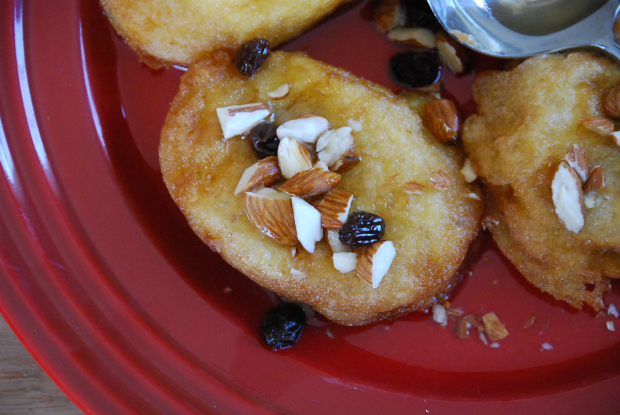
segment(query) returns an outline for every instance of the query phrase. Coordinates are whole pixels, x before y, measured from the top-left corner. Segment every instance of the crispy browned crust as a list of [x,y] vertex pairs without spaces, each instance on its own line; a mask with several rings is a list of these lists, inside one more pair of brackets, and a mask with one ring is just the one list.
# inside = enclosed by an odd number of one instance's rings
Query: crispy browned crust
[[267,39],[273,47],[300,34],[316,22],[330,13],[338,6],[352,0],[300,0],[287,2],[270,0],[122,0],[100,0],[105,12],[114,28],[139,55],[146,64],[155,68],[177,64],[186,66],[203,58],[213,51],[224,49],[234,50],[247,41],[257,38]]
[[[163,128],[160,149],[160,159],[164,181],[194,231],[229,263],[255,281],[289,299],[309,304],[326,317],[340,324],[359,325],[430,306],[455,285],[455,274],[479,228],[482,203],[468,196],[475,189],[465,183],[459,171],[461,161],[454,149],[441,146],[423,126],[419,117],[409,109],[404,101],[385,89],[302,55],[274,52],[262,69],[251,78],[242,77],[231,63],[228,54],[216,53],[213,58],[195,64],[184,76]],[[355,194],[352,210],[361,209],[378,214],[385,219],[387,226],[385,238],[394,242],[398,255],[378,289],[372,289],[353,273],[343,274],[334,269],[330,249],[325,241],[318,242],[314,256],[299,247],[296,257],[291,256],[291,248],[277,244],[253,228],[243,211],[242,198],[233,195],[236,184],[245,168],[257,161],[247,141],[237,137],[224,141],[214,108],[228,105],[269,101],[266,93],[287,82],[291,85],[290,94],[284,99],[270,101],[277,124],[298,116],[313,114],[326,117],[334,129],[346,125],[350,117],[363,123],[362,131],[355,133],[355,150],[364,160],[352,170],[343,174],[341,188]],[[453,183],[442,192],[431,187],[430,179],[441,169]],[[421,195],[409,195],[402,189],[410,180],[426,185]],[[297,280],[291,276],[291,268],[307,274],[305,279]]]
[[[527,279],[537,287],[579,309],[585,303],[596,309],[603,307],[602,294],[609,289],[609,278],[620,278],[620,231],[620,217],[617,213],[620,206],[620,151],[611,140],[586,129],[579,119],[601,115],[601,100],[607,90],[620,82],[620,69],[607,59],[586,53],[565,55],[549,55],[529,59],[509,72],[489,72],[479,77],[474,88],[474,96],[478,106],[478,114],[470,117],[465,123],[463,138],[475,171],[482,177],[490,213],[500,224],[491,227],[492,235],[504,253]],[[591,167],[599,165],[604,167],[606,187],[597,192],[596,208],[586,209],[584,229],[578,234],[570,233],[557,218],[552,200],[551,183],[558,165],[574,143],[584,149]]]

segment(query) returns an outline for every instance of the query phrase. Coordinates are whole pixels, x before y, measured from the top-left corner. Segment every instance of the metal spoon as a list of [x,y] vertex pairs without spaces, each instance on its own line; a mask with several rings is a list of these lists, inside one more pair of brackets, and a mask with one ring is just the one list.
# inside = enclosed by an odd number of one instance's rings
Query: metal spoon
[[620,11],[620,0],[427,0],[436,16],[447,31],[466,46],[485,54],[498,57],[513,58],[524,57],[570,49],[588,47],[597,49],[608,53],[620,61],[620,44],[613,31],[614,22]]

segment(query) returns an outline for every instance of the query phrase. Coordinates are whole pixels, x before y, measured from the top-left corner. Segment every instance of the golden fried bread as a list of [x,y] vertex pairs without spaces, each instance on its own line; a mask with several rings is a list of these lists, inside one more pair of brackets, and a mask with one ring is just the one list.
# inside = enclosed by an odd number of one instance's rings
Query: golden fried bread
[[[197,235],[230,264],[260,284],[291,300],[309,304],[332,321],[348,325],[360,325],[431,306],[456,284],[455,272],[464,259],[468,246],[479,230],[482,202],[471,195],[476,189],[465,183],[459,170],[462,160],[453,148],[443,146],[434,140],[417,115],[408,108],[405,101],[383,88],[298,53],[274,52],[260,71],[250,78],[240,76],[228,54],[219,53],[192,66],[184,76],[163,128],[160,147],[160,162],[164,180],[171,194]],[[325,117],[334,129],[345,126],[351,118],[361,123],[362,130],[354,133],[354,150],[363,160],[343,176],[339,187],[354,194],[351,213],[359,209],[380,215],[387,223],[384,239],[394,242],[397,253],[389,271],[377,289],[373,289],[353,272],[342,274],[334,268],[331,251],[326,240],[318,242],[313,256],[297,245],[298,254],[293,258],[290,246],[281,245],[254,229],[245,213],[243,196],[234,196],[234,190],[245,169],[258,161],[247,140],[236,137],[225,140],[216,115],[216,108],[257,102],[268,103],[273,109],[276,125],[297,117],[312,114]],[[290,93],[285,99],[273,100],[266,93],[285,83],[290,83]],[[425,187],[418,194],[408,194],[406,184],[416,181]],[[433,184],[442,174],[448,183],[444,190],[436,190]]]
[[110,21],[116,30],[141,57],[148,64],[153,67],[168,66],[174,64],[188,65],[206,56],[209,52],[220,49],[235,49],[246,42],[256,38],[267,39],[272,47],[296,36],[340,5],[349,0],[303,0],[295,1],[259,0],[101,0],[102,5]]
[[[491,228],[493,236],[504,253],[530,282],[557,298],[579,308],[585,303],[597,309],[602,308],[602,293],[609,289],[609,278],[620,278],[620,214],[620,149],[612,140],[586,128],[581,120],[602,115],[601,101],[607,92],[620,82],[620,68],[608,60],[588,53],[575,53],[567,55],[547,55],[529,59],[509,72],[489,72],[479,77],[473,90],[479,113],[468,118],[464,127],[463,139],[475,170],[482,178],[492,216],[500,222]],[[594,207],[585,209],[585,225],[579,233],[570,232],[560,221],[554,209],[551,184],[559,165],[574,144],[580,146],[586,154],[590,170],[596,166],[603,166],[605,187],[596,191]]]

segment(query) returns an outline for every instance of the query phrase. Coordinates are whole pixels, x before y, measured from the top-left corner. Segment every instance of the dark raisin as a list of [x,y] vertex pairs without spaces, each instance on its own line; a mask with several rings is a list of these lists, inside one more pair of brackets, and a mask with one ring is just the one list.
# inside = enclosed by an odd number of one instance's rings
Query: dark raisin
[[253,151],[260,159],[272,156],[276,156],[279,144],[279,140],[276,134],[277,127],[275,124],[268,122],[262,122],[250,130],[249,135],[250,143]]
[[418,88],[431,85],[437,81],[441,74],[439,58],[435,52],[427,51],[429,52],[408,52],[396,54],[390,60],[389,66],[391,77],[397,82],[406,86],[414,88]]
[[306,316],[302,307],[293,303],[283,303],[267,312],[264,319],[262,329],[262,335],[266,342],[273,350],[277,350],[292,347],[299,339],[303,331],[306,320]]
[[242,75],[251,76],[260,69],[262,65],[267,59],[269,55],[269,41],[262,39],[255,39],[247,42],[238,49],[236,59],[236,65]]
[[404,7],[406,18],[406,26],[427,28],[435,31],[441,29],[441,25],[435,16],[427,0],[403,0],[402,3]]
[[363,246],[370,245],[380,240],[383,236],[385,232],[385,222],[380,216],[364,211],[357,211],[349,215],[344,225],[338,230],[339,239],[343,244],[351,246]]

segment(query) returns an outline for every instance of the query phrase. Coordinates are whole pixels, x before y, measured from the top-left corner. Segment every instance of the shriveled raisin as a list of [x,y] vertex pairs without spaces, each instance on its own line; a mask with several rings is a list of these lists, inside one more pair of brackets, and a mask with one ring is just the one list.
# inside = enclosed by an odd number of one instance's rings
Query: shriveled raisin
[[339,239],[343,244],[351,246],[363,246],[370,245],[380,240],[383,236],[385,232],[385,222],[380,216],[364,211],[357,211],[349,215],[344,225],[338,230]]
[[389,66],[390,70],[390,74],[395,81],[406,86],[414,88],[418,88],[430,85],[438,81],[441,74],[440,63],[437,53],[432,51],[425,51],[423,52],[407,52],[394,55],[390,60]]
[[277,350],[291,347],[298,341],[303,331],[306,321],[306,316],[302,307],[293,303],[283,303],[267,312],[264,319],[262,329],[262,335],[266,342],[273,350]]
[[236,65],[242,75],[251,76],[260,69],[262,65],[267,59],[269,55],[269,42],[264,39],[255,39],[247,42],[238,49],[236,59]]
[[262,122],[251,129],[249,133],[250,144],[255,154],[261,159],[272,156],[276,156],[279,144],[279,140],[276,134],[277,126],[270,122]]
[[403,4],[406,16],[406,26],[427,28],[435,31],[441,29],[441,25],[435,16],[427,0],[404,0]]

